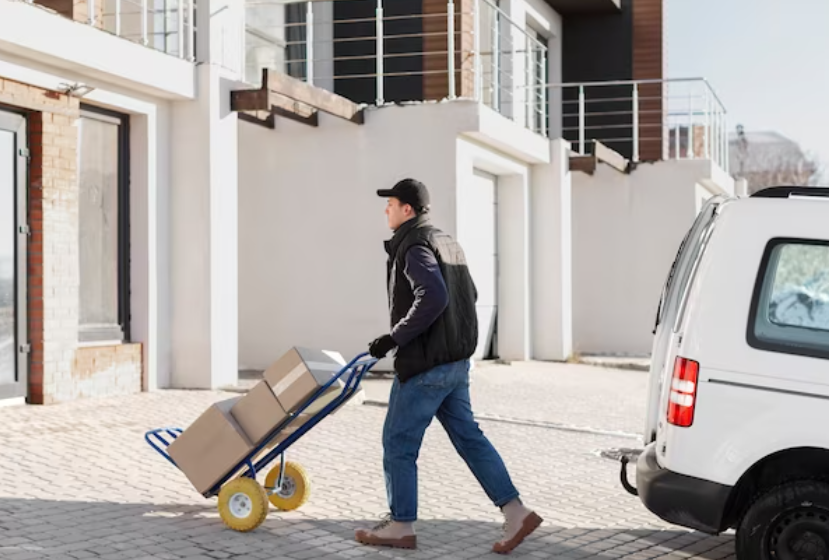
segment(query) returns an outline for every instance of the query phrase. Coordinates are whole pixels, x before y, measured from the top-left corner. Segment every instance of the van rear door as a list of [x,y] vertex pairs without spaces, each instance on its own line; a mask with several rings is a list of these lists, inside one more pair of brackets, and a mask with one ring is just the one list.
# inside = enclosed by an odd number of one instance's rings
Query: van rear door
[[644,442],[646,446],[656,439],[659,419],[661,414],[660,397],[663,386],[671,372],[673,365],[670,361],[676,346],[677,328],[677,319],[684,304],[684,299],[703,249],[706,240],[716,219],[718,209],[727,199],[717,196],[707,201],[680,246],[665,283],[658,306],[654,332],[648,390],[648,398]]

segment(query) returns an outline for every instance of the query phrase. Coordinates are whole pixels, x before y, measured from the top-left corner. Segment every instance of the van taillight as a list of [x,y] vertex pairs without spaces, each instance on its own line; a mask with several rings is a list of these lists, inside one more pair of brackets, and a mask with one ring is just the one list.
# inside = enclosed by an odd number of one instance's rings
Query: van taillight
[[681,427],[689,427],[693,424],[699,369],[699,363],[680,357],[676,357],[668,406],[668,422],[673,425]]

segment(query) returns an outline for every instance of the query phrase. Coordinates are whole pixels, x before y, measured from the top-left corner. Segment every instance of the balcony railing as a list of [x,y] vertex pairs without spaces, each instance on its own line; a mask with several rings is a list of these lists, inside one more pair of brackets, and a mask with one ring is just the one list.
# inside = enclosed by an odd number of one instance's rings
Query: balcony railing
[[273,69],[342,95],[356,102],[380,106],[395,103],[467,99],[478,100],[505,116],[542,135],[548,132],[548,89],[540,86],[547,83],[548,54],[545,43],[529,29],[512,20],[490,0],[475,0],[471,10],[464,11],[451,0],[416,15],[405,11],[411,3],[383,0],[360,2],[293,2],[282,0],[246,0],[246,77],[248,82],[257,84],[263,68]]
[[411,13],[411,3],[392,0],[297,2],[289,0],[246,0],[246,81],[259,86],[262,67],[282,72],[360,103],[371,105],[463,99],[477,100],[538,134],[569,139],[582,153],[590,140],[599,140],[634,161],[680,158],[711,158],[726,170],[728,163],[726,110],[706,80],[616,81],[575,84],[549,84],[550,62],[546,40],[529,26],[513,20],[490,0],[466,2],[424,3],[422,13]]
[[571,142],[579,153],[584,154],[590,141],[596,140],[621,153],[634,161],[676,159],[711,159],[727,172],[729,168],[727,111],[717,94],[706,80],[699,78],[683,79],[598,82],[550,85],[551,90],[562,99],[562,136]]
[[191,61],[195,59],[195,32],[196,0],[76,0],[72,1],[58,0],[23,0],[29,3],[48,8],[68,18],[97,28],[123,38],[171,55]]

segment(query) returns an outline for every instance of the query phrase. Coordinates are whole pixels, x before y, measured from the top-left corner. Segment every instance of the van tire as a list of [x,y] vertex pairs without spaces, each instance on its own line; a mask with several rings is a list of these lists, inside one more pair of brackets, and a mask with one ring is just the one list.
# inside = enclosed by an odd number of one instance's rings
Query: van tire
[[764,492],[752,503],[737,528],[736,541],[737,560],[770,560],[791,557],[800,557],[796,551],[810,550],[809,558],[829,557],[829,484],[812,480],[806,480],[786,483]]

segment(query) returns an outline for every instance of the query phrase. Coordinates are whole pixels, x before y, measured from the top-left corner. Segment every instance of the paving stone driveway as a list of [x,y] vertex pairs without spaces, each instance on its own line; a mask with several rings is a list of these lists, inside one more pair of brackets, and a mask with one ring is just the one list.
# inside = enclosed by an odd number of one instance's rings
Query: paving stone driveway
[[[299,440],[291,457],[304,465],[312,480],[312,496],[299,512],[281,513],[273,510],[264,525],[250,535],[226,530],[217,516],[214,500],[201,499],[183,476],[144,443],[145,430],[170,425],[186,426],[214,400],[234,396],[228,393],[167,391],[158,393],[53,406],[0,408],[0,558],[18,559],[63,558],[68,559],[189,558],[298,559],[449,559],[502,558],[489,552],[493,542],[499,538],[501,520],[436,423],[428,430],[420,458],[421,516],[418,551],[381,550],[360,546],[352,541],[353,529],[386,511],[382,483],[380,439],[384,409],[374,406],[348,406]],[[711,560],[733,557],[732,537],[711,538],[668,526],[658,521],[618,486],[617,464],[598,455],[600,450],[636,444],[628,439],[484,420],[481,425],[502,453],[524,498],[546,518],[541,530],[511,555],[515,558],[626,558],[630,560],[695,558]]]

